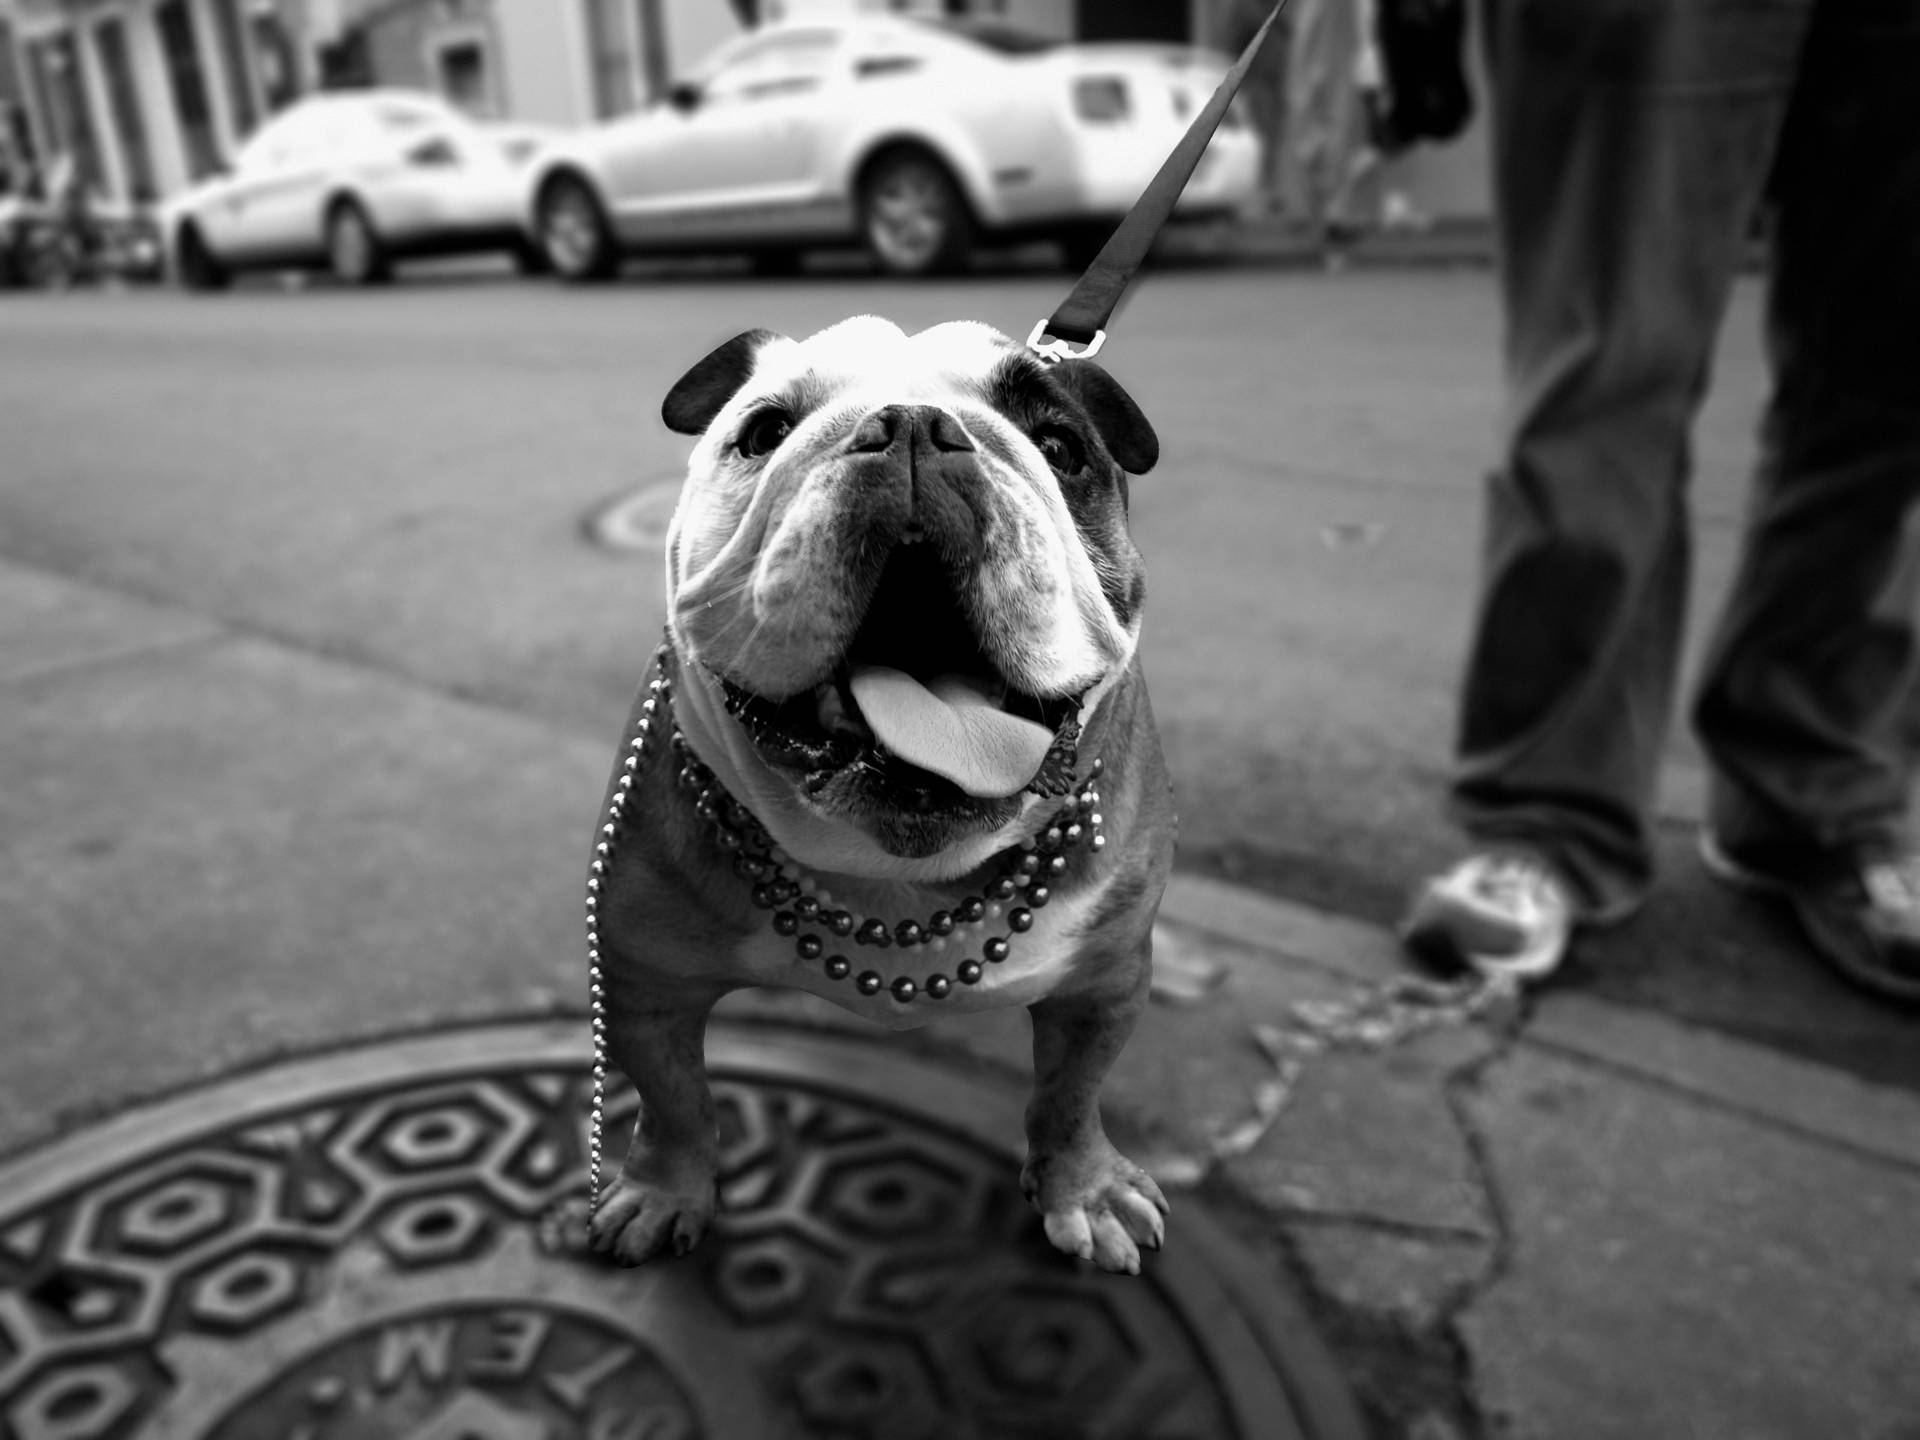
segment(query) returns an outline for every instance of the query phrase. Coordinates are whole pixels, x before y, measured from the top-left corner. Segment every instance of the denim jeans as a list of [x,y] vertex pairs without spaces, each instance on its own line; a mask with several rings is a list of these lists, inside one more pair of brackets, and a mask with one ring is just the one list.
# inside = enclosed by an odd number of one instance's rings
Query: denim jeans
[[1920,562],[1920,0],[1486,0],[1484,11],[1508,392],[1503,459],[1490,479],[1482,587],[1463,690],[1453,813],[1471,837],[1546,849],[1600,911],[1637,901],[1652,880],[1651,812],[1674,695],[1692,555],[1687,505],[1691,424],[1708,383],[1714,341],[1751,224],[1764,198],[1774,217],[1767,337],[1773,380],[1738,573],[1711,650],[1694,719],[1713,768],[1712,823],[1728,842],[1854,851],[1899,844],[1909,781],[1902,712],[1916,686]]

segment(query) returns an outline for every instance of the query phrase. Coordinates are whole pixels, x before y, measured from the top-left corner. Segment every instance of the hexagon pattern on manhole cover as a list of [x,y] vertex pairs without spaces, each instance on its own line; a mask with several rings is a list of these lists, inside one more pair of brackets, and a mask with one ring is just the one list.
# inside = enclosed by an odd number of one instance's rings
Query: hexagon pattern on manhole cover
[[[1351,1403],[1293,1303],[1183,1196],[1167,1244],[1138,1278],[1111,1277],[1054,1253],[1016,1185],[1021,1095],[860,1041],[767,1028],[716,1026],[708,1044],[723,1134],[723,1214],[692,1257],[633,1270],[545,1248],[541,1216],[583,1184],[586,1076],[580,1027],[552,1022],[470,1030],[282,1065],[125,1115],[0,1167],[0,1433],[22,1440],[849,1440],[1265,1440],[1358,1433]],[[635,1100],[617,1088],[609,1130],[622,1135]]]

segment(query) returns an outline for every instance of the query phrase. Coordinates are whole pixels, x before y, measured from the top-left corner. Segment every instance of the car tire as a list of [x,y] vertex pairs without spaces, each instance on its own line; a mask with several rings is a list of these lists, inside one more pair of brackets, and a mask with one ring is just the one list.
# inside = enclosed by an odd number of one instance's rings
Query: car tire
[[1117,226],[1102,224],[1098,225],[1076,225],[1060,233],[1057,239],[1064,267],[1073,272],[1084,273],[1091,265]]
[[583,283],[610,279],[617,269],[618,255],[605,209],[589,182],[577,174],[563,173],[550,178],[540,190],[536,213],[536,226],[540,246],[549,269],[564,282]]
[[903,148],[885,154],[870,166],[859,187],[860,226],[868,248],[883,270],[892,275],[913,276],[950,272],[963,266],[973,251],[973,221],[962,193],[946,166],[929,152]]
[[772,279],[797,277],[803,269],[803,252],[796,248],[759,249],[751,253],[749,260],[751,270],[756,276]]
[[528,277],[542,276],[550,273],[551,267],[545,250],[536,242],[530,239],[520,239],[513,243],[509,251],[511,259],[518,274]]
[[63,226],[50,222],[34,225],[26,249],[23,267],[23,281],[30,289],[62,292],[72,288],[78,277],[80,256],[74,239]]
[[196,225],[188,222],[178,232],[175,245],[175,275],[178,284],[186,290],[203,293],[223,290],[230,282],[230,272],[212,255]]
[[325,236],[328,269],[343,285],[367,285],[383,282],[391,275],[388,257],[370,219],[360,204],[351,200],[335,202],[328,213]]

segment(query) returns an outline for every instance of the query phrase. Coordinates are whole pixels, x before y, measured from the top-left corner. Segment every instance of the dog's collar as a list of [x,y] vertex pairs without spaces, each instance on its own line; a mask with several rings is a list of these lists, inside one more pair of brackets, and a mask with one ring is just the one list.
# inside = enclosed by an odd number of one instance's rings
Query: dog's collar
[[1051,363],[1094,356],[1105,343],[1107,324],[1166,221],[1287,1],[1278,0],[1243,52],[1066,298],[1051,316],[1036,324],[1026,343],[1041,360]]

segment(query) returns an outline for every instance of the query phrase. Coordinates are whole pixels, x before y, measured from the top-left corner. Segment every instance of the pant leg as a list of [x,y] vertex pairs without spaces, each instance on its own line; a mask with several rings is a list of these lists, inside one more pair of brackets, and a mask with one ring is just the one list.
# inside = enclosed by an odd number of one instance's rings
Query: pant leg
[[1810,36],[1801,87],[1787,122],[1776,181],[1776,256],[1769,311],[1769,343],[1775,375],[1743,560],[1710,656],[1695,721],[1715,768],[1712,820],[1726,838],[1742,845],[1804,844],[1819,849],[1886,849],[1898,844],[1912,776],[1902,724],[1920,669],[1915,620],[1920,613],[1920,165],[1920,7],[1911,0],[1823,0]]
[[1669,718],[1691,559],[1685,505],[1691,422],[1706,387],[1714,337],[1788,108],[1812,0],[1490,0],[1484,6],[1508,390],[1504,458],[1490,480],[1480,600],[1463,691],[1452,813],[1476,839],[1527,841],[1553,852],[1596,908],[1636,899],[1650,880],[1649,813]]
[[1290,8],[1290,42],[1288,54],[1286,142],[1291,166],[1290,207],[1307,217],[1317,230],[1342,218],[1336,211],[1358,130],[1355,117],[1358,102],[1352,70],[1357,43],[1353,0],[1297,0]]

